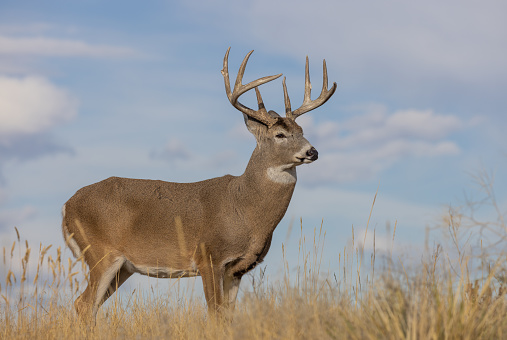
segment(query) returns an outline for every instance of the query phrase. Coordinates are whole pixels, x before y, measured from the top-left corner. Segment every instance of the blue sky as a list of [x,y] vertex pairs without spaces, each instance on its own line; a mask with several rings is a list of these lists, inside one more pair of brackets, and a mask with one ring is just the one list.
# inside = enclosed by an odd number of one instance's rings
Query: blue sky
[[[32,245],[45,244],[63,245],[60,229],[60,208],[79,188],[111,176],[158,179],[180,182],[191,182],[226,174],[241,175],[256,143],[244,126],[242,115],[231,106],[226,97],[220,72],[225,51],[231,45],[230,68],[233,77],[246,52],[255,49],[247,68],[244,82],[264,76],[284,73],[294,108],[303,99],[305,55],[309,56],[315,99],[320,89],[323,57],[327,62],[330,82],[336,81],[339,89],[328,103],[298,119],[311,143],[319,150],[319,161],[299,168],[298,183],[289,210],[277,230],[265,264],[275,270],[279,267],[282,241],[286,243],[289,255],[298,253],[297,232],[286,238],[290,223],[303,218],[303,232],[310,236],[323,219],[327,245],[325,263],[337,264],[337,253],[350,241],[352,225],[357,233],[364,232],[375,191],[379,189],[369,228],[377,228],[377,247],[387,246],[386,223],[397,224],[396,247],[417,253],[423,246],[426,227],[437,225],[448,204],[461,205],[464,192],[474,189],[470,175],[484,168],[496,173],[496,189],[500,206],[507,209],[506,181],[507,79],[507,4],[502,1],[427,1],[423,2],[385,1],[348,2],[342,1],[154,1],[141,3],[133,1],[1,1],[0,15],[0,246],[12,244],[15,225]],[[262,92],[267,108],[283,113],[283,96],[281,79],[262,86]],[[254,95],[246,96],[245,103],[254,105]]]

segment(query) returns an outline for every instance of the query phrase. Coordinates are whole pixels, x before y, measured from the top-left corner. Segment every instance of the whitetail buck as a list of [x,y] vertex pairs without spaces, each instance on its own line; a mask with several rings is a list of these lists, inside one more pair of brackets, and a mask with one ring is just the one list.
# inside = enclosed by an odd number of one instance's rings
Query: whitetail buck
[[[336,91],[336,83],[328,90],[325,59],[323,65],[323,86],[320,96],[311,101],[308,56],[306,60],[304,101],[300,108],[292,111],[284,78],[283,83],[286,117],[282,117],[273,111],[266,110],[257,87],[281,76],[281,74],[262,78],[243,85],[242,80],[247,62],[252,52],[248,53],[241,64],[232,93],[228,71],[229,48],[225,54],[222,72],[228,99],[234,107],[243,113],[247,128],[256,137],[257,145],[242,176],[227,175],[194,183],[175,183],[162,181],[112,177],[81,189],[64,204],[62,228],[65,240],[76,257],[83,256],[90,269],[88,286],[75,302],[77,313],[82,317],[95,319],[98,308],[134,273],[161,278],[172,278],[201,276],[209,312],[216,312],[224,308],[233,310],[242,276],[262,261],[269,249],[274,230],[286,212],[296,184],[296,166],[311,163],[317,159],[317,150],[304,138],[302,128],[294,121],[297,117],[324,104]],[[250,109],[237,101],[241,95],[255,87],[259,110]]]

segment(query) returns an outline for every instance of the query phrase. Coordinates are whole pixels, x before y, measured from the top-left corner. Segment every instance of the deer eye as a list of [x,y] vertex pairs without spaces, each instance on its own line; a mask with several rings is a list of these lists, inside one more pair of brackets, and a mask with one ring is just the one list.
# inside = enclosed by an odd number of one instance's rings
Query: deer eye
[[279,133],[274,137],[282,139],[280,138],[286,138],[286,135],[282,133]]

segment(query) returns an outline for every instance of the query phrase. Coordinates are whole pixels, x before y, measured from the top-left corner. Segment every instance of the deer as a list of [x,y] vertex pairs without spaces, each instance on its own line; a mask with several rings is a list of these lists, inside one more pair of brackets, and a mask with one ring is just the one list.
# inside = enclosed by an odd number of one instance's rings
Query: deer
[[[270,247],[274,231],[285,214],[294,191],[297,179],[296,166],[317,161],[318,152],[303,135],[303,129],[295,122],[296,118],[323,105],[336,92],[336,82],[328,89],[327,63],[323,60],[323,86],[318,98],[312,101],[308,55],[306,59],[304,100],[300,108],[292,110],[284,76],[283,83],[285,117],[266,110],[258,87],[279,78],[282,74],[267,76],[242,85],[245,68],[253,50],[246,55],[241,63],[232,92],[228,70],[229,46],[224,57],[222,73],[227,97],[233,107],[242,112],[247,129],[254,135],[257,143],[243,174],[239,176],[228,175],[192,183],[178,183],[155,180],[112,177],[79,189],[62,207],[62,228],[64,240],[75,257],[83,259],[89,267],[87,287],[73,303],[79,318],[96,320],[99,307],[134,273],[160,278],[179,278],[201,276],[209,315],[222,315],[225,311],[234,309],[242,277],[263,261]],[[254,88],[258,105],[257,111],[237,101],[241,96]]]

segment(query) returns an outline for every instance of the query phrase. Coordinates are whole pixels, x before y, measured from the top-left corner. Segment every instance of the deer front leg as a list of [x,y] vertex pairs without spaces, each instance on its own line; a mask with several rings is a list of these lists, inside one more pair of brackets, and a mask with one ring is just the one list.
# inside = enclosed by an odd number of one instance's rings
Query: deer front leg
[[208,310],[209,314],[220,314],[224,301],[224,291],[223,287],[224,277],[224,272],[223,268],[214,268],[213,265],[209,265],[204,268],[200,269],[203,285],[205,296],[207,302]]
[[241,280],[241,276],[229,275],[225,275],[223,284],[225,305],[231,312],[234,310],[238,292]]

